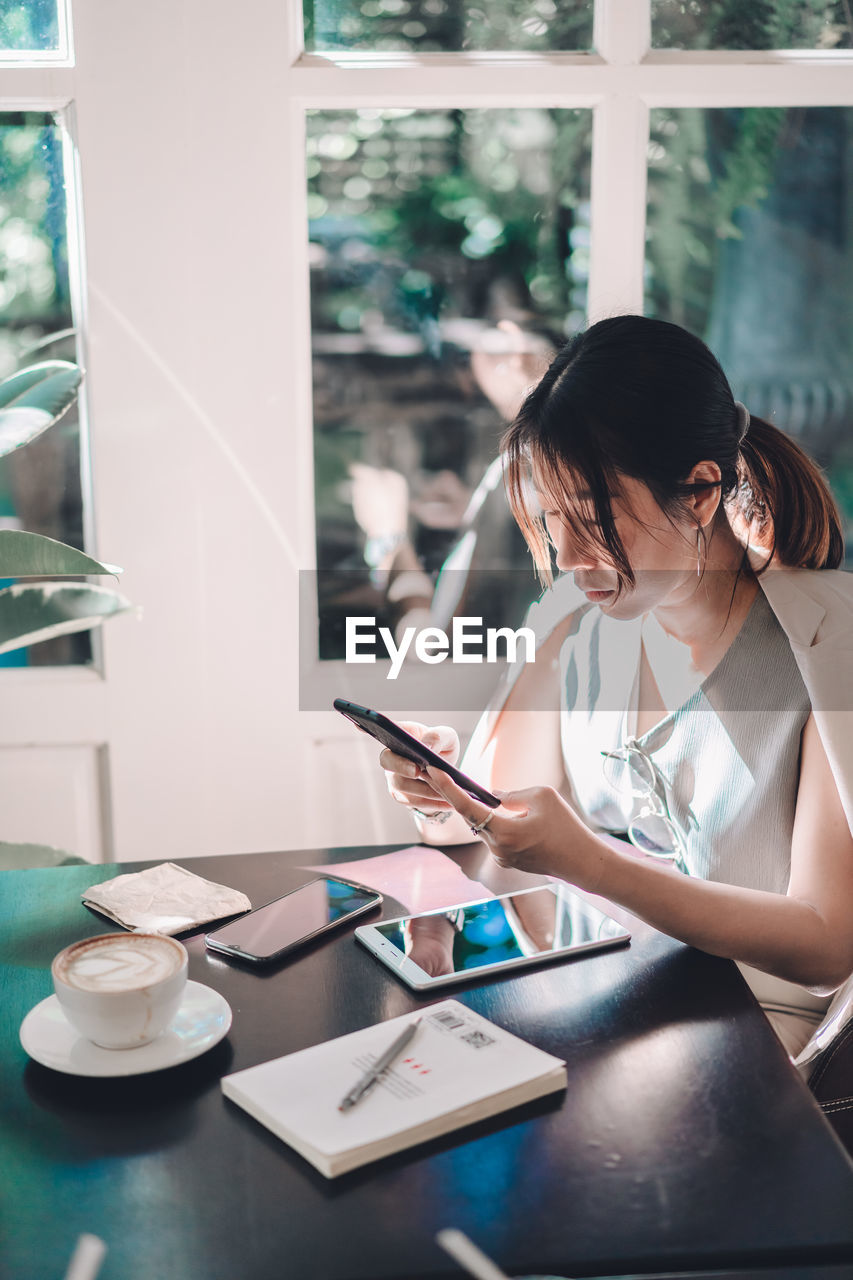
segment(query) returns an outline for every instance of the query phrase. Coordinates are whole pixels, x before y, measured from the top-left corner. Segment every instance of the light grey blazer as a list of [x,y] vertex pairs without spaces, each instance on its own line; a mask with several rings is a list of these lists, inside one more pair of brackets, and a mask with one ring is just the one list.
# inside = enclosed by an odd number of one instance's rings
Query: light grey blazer
[[[812,705],[814,716],[851,831],[853,833],[853,574],[836,570],[819,571],[772,569],[759,576],[759,582],[790,643]],[[853,974],[834,996],[823,1020],[795,1061],[798,1066],[804,1066],[832,1041],[853,1015]]]

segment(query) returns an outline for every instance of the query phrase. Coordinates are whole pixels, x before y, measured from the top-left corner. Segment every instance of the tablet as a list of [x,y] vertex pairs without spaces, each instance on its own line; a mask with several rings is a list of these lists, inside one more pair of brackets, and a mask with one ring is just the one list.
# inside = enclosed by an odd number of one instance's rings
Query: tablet
[[631,935],[620,925],[559,882],[494,898],[484,899],[441,910],[406,916],[356,928],[355,937],[409,986],[421,992],[552,960],[568,958],[627,943]]

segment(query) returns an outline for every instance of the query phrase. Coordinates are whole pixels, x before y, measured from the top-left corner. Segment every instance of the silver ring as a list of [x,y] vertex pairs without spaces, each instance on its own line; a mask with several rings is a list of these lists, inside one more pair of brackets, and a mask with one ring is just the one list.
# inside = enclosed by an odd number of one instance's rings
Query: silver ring
[[494,816],[494,810],[490,810],[482,821],[477,824],[469,824],[469,828],[472,833],[476,835],[481,833],[488,825]]

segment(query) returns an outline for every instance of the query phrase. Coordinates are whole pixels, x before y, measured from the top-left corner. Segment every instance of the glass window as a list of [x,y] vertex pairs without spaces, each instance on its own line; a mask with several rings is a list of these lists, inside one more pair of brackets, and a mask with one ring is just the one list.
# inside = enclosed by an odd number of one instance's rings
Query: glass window
[[462,0],[304,0],[305,45],[310,51],[455,51],[588,50],[592,47],[593,0],[490,0],[486,3],[466,3]]
[[59,13],[57,0],[0,0],[0,56],[4,53],[64,53],[65,40]]
[[853,107],[744,109],[657,109],[651,119],[647,248],[647,313],[682,324],[705,338],[730,377],[737,397],[753,412],[791,433],[825,468],[849,530],[853,521],[853,375],[849,355],[853,342],[853,227],[850,220],[850,192],[853,179]]
[[[69,145],[62,126],[51,113],[0,113],[0,378],[43,359],[77,359],[69,281],[64,148]],[[23,449],[0,459],[0,527],[24,528],[83,548],[83,504],[81,491],[79,419],[75,405],[59,423]],[[56,665],[89,661],[92,653],[88,634],[57,639],[0,656],[2,665]]]
[[654,47],[696,50],[849,49],[853,38],[853,17],[849,0],[763,0],[746,3],[739,0],[652,0],[652,38]]
[[[525,607],[538,593],[528,553],[509,513],[496,456],[502,430],[555,347],[583,323],[588,269],[591,112],[569,110],[371,110],[310,111],[307,119],[314,373],[314,424],[321,658],[343,657],[343,616],[361,611],[394,628],[410,610],[434,605],[434,616],[461,611],[484,619],[484,625],[519,625]],[[441,571],[441,595],[431,599]]]

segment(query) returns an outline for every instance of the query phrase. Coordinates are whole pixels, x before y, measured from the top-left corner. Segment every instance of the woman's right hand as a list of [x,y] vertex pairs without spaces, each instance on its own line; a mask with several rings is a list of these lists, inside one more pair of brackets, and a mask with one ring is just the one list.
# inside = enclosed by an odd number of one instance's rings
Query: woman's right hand
[[[448,811],[452,807],[433,787],[424,771],[415,763],[385,747],[378,760],[386,773],[386,780],[390,794],[400,803],[429,814]],[[400,726],[449,763],[454,765],[459,757],[460,745],[456,731],[451,726],[427,726],[418,722],[401,721]]]

